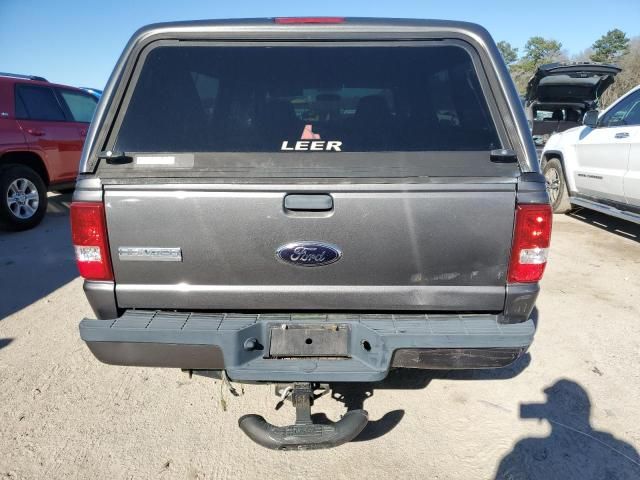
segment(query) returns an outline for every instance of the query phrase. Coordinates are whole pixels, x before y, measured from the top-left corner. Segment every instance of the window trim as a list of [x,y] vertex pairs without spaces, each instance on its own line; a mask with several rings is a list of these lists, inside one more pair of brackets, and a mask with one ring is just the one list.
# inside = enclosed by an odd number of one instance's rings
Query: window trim
[[[14,89],[14,117],[19,120],[28,120],[29,118],[27,109],[23,99],[16,89]],[[20,110],[26,115],[24,116],[18,114],[19,107],[18,109],[18,104],[22,104]]]

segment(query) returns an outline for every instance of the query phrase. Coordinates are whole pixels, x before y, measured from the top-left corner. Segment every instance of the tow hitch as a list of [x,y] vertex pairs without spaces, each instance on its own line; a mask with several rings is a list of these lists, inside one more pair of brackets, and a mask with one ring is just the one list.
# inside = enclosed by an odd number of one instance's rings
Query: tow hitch
[[368,413],[363,409],[349,411],[337,422],[314,424],[311,417],[311,406],[315,398],[312,383],[297,382],[285,390],[282,399],[289,397],[296,410],[296,424],[280,427],[270,424],[260,415],[252,414],[242,416],[239,420],[239,426],[245,434],[255,442],[267,448],[277,450],[302,450],[328,448],[335,447],[352,440],[364,429],[368,422]]

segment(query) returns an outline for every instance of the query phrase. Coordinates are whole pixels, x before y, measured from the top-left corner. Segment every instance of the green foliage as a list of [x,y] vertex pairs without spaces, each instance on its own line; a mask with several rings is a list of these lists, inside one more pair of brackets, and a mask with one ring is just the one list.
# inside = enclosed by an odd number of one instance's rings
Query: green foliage
[[629,46],[628,53],[618,59],[616,63],[622,68],[622,72],[616,76],[615,82],[611,87],[606,90],[600,100],[600,107],[604,108],[608,106],[635,86],[640,85],[640,37],[636,37],[630,41]]
[[534,36],[529,39],[525,45],[523,58],[522,60],[532,65],[534,69],[543,64],[553,62],[561,53],[562,44],[556,40],[548,39],[538,36]]
[[513,47],[509,42],[504,41],[500,41],[496,44],[504,60],[506,65],[510,65],[516,62],[518,58],[518,49]]
[[614,29],[609,31],[599,39],[592,45],[593,53],[590,57],[592,61],[609,63],[617,61],[629,51],[629,39],[625,33],[618,29]]
[[525,45],[523,54],[519,61],[515,62],[510,65],[510,71],[519,92],[524,94],[528,81],[540,65],[553,62],[559,60],[562,55],[561,49],[562,45],[559,41],[552,39],[548,39],[538,36],[534,36],[529,39]]

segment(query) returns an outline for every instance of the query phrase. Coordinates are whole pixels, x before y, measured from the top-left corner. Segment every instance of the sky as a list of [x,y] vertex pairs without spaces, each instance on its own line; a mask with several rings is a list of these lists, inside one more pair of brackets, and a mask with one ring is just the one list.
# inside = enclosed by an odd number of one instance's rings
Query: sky
[[640,35],[640,0],[610,0],[603,2],[588,0],[497,0],[493,1],[467,0],[314,0],[277,1],[273,0],[63,0],[0,0],[0,71],[43,76],[51,81],[70,85],[103,88],[117,59],[129,38],[139,27],[151,23],[166,21],[227,18],[293,16],[355,16],[421,18],[461,20],[479,23],[489,30],[496,41],[505,40],[521,50],[529,37],[536,35],[559,40],[570,54],[576,54],[587,48],[598,38],[609,30],[619,28],[632,37]]

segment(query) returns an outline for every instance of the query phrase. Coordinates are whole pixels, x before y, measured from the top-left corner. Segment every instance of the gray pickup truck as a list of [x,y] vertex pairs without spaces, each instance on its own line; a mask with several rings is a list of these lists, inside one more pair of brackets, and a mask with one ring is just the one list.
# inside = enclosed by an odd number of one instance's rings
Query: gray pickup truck
[[336,423],[313,424],[309,411],[319,387],[346,382],[381,382],[392,368],[446,369],[506,367],[527,351],[535,332],[532,313],[547,258],[552,218],[544,183],[521,103],[491,35],[475,24],[443,21],[330,18],[277,18],[156,24],[139,30],[126,47],[103,94],[86,141],[71,212],[73,242],[85,292],[97,318],[81,320],[80,335],[99,361],[117,365],[170,367],[233,381],[275,383],[296,408],[296,423],[281,428],[256,415],[245,415],[239,421],[242,431],[269,449],[329,448],[355,438],[368,422],[365,410],[352,410]]

